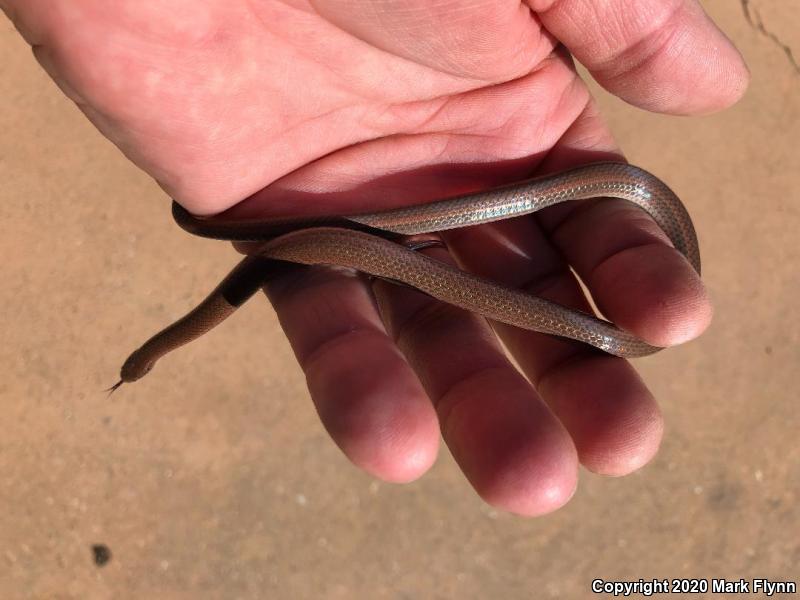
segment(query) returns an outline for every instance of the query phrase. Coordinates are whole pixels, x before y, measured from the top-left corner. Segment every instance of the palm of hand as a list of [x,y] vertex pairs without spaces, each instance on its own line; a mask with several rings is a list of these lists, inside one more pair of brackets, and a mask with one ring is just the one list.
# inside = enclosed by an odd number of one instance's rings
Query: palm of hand
[[[432,47],[424,31],[363,41],[317,14],[306,3],[256,2],[236,4],[221,1],[177,4],[172,20],[157,3],[129,3],[126,11],[98,1],[63,8],[63,34],[38,51],[43,63],[100,129],[189,209],[206,213],[218,213],[290,172],[305,184],[333,189],[351,182],[437,162],[491,162],[518,158],[548,150],[589,101],[582,87],[567,94],[575,79],[566,61],[555,61],[546,69],[542,63],[554,47],[551,39],[517,9],[488,21],[490,2],[463,17],[438,20],[440,47]],[[449,52],[447,40],[463,40],[475,53]],[[490,86],[519,77],[537,67],[539,71],[495,89]],[[394,135],[391,149],[382,140]],[[305,167],[323,156],[321,164]],[[362,143],[356,152],[348,148]],[[343,23],[352,29],[360,24]]]
[[[246,3],[173,1],[167,15],[163,3],[53,2],[0,0],[32,44],[41,63],[103,133],[192,212],[214,214],[250,197],[236,209],[248,213],[349,212],[432,198],[529,176],[536,169],[551,170],[595,156],[614,156],[617,149],[569,61],[526,4],[510,2],[373,3],[252,0]],[[656,403],[628,363],[563,341],[496,325],[493,332],[483,320],[398,289],[333,272],[319,271],[274,281],[267,290],[308,379],[309,388],[326,427],[352,461],[387,480],[411,480],[429,468],[438,447],[438,423],[456,459],[474,486],[488,501],[518,513],[537,514],[561,505],[574,491],[578,459],[593,471],[624,474],[649,461],[659,444],[662,426]],[[568,264],[582,277],[605,314],[651,343],[667,345],[695,337],[708,323],[711,308],[695,273],[636,209],[608,201],[576,210],[563,206],[538,217],[465,230],[447,238],[461,266],[579,308],[587,306]],[[565,43],[578,36],[564,24],[571,2],[530,2],[540,6]],[[622,69],[604,82],[638,104],[648,105],[647,97],[630,91],[640,74]],[[708,95],[699,107],[684,99],[660,109],[686,112],[723,106],[739,91]],[[510,364],[494,335],[499,334],[534,387]],[[700,17],[690,11],[683,17],[697,30]],[[680,73],[704,73],[702,63]]]

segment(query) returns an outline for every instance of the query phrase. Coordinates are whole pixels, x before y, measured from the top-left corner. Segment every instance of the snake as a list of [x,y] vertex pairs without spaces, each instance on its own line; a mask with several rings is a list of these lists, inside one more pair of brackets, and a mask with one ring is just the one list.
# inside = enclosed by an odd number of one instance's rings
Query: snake
[[415,235],[430,234],[527,215],[563,202],[612,197],[629,201],[649,214],[676,248],[700,275],[700,257],[697,236],[690,215],[677,195],[660,179],[644,169],[624,162],[598,162],[511,184],[416,205],[360,214],[253,220],[194,216],[173,200],[172,216],[183,230],[202,237],[239,242],[260,242],[256,249],[248,254],[203,301],[181,318],[154,335],[128,357],[120,371],[120,380],[111,390],[144,377],[162,356],[200,337],[224,321],[268,281],[296,265],[314,265],[346,267],[376,278],[411,287],[433,298],[506,325],[581,342],[611,355],[628,358],[647,356],[661,350],[597,315],[569,308],[525,292],[464,271],[419,252],[422,245],[409,242]]

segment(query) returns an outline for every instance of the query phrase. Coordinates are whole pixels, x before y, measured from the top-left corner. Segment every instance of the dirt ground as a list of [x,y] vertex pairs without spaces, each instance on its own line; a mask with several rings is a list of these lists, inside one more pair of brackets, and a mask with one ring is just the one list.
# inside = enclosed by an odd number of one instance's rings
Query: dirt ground
[[704,6],[742,50],[752,70],[752,86],[741,104],[717,116],[687,119],[649,115],[601,93],[602,104],[629,159],[663,176],[688,204],[701,238],[705,279],[716,302],[715,322],[700,340],[637,363],[662,404],[668,429],[658,457],[638,474],[614,480],[583,472],[577,496],[562,510],[543,518],[527,520],[495,512],[476,497],[444,448],[434,469],[419,481],[404,486],[379,483],[351,466],[328,438],[314,413],[302,376],[266,302],[252,302],[230,323],[162,363],[150,377],[108,400],[100,390],[111,384],[127,352],[202,296],[236,258],[229,246],[181,235],[172,224],[164,193],[106,141],[48,79],[8,22],[0,19],[0,244],[2,256],[0,375],[0,597],[4,598],[440,598],[590,598],[590,581],[689,577],[800,580],[800,377],[800,311],[797,301],[800,259],[800,7],[786,0],[708,0]]

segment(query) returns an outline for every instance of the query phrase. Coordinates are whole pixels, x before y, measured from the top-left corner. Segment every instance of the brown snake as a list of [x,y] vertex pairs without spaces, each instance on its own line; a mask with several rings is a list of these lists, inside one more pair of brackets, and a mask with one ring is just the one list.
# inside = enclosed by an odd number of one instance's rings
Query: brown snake
[[699,248],[693,224],[682,202],[662,181],[642,169],[621,162],[596,163],[511,185],[424,204],[368,214],[259,221],[237,221],[197,218],[173,202],[173,217],[182,228],[199,236],[232,241],[256,241],[264,243],[252,254],[243,259],[205,300],[190,312],[148,340],[128,357],[121,369],[121,380],[112,389],[145,376],[161,356],[199,337],[227,318],[270,278],[289,263],[342,266],[413,287],[441,301],[517,327],[584,342],[613,355],[630,358],[648,355],[661,350],[606,321],[459,270],[398,244],[404,236],[470,226],[525,215],[565,201],[610,197],[625,199],[644,209],[660,226],[675,246],[700,274]]

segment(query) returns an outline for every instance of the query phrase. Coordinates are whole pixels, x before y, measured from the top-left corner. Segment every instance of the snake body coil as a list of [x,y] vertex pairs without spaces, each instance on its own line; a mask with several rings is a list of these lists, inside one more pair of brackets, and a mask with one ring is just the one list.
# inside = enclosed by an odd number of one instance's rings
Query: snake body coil
[[185,316],[154,336],[128,358],[121,369],[121,383],[134,381],[144,376],[161,356],[202,335],[228,317],[286,262],[314,265],[338,265],[409,285],[439,300],[514,326],[580,341],[617,356],[628,358],[649,355],[661,349],[650,345],[606,321],[450,267],[393,241],[406,235],[437,232],[525,215],[562,202],[612,196],[633,202],[649,214],[700,274],[699,248],[692,221],[680,200],[663,182],[643,169],[623,163],[607,162],[587,165],[554,175],[480,192],[420,205],[375,213],[307,219],[286,219],[262,221],[230,221],[196,218],[174,203],[172,211],[179,226],[192,233],[217,239],[264,242],[256,252],[242,261],[205,300]]

